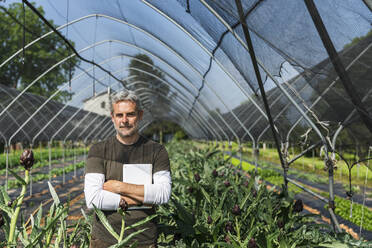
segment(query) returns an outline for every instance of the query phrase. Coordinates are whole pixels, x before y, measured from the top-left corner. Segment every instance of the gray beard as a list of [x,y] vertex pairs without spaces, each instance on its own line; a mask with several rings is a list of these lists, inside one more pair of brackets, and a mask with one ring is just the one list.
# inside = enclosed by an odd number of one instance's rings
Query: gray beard
[[138,129],[138,127],[135,127],[130,133],[125,135],[120,132],[120,130],[116,129],[117,134],[122,138],[124,138],[131,137],[137,133]]

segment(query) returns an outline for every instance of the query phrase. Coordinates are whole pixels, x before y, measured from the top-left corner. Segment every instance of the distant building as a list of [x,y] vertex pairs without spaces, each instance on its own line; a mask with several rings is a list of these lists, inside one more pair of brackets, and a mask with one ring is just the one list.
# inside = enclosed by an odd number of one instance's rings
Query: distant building
[[96,113],[100,115],[103,115],[110,116],[110,110],[109,95],[107,91],[104,91],[94,96],[83,100],[84,107],[83,105],[84,110]]

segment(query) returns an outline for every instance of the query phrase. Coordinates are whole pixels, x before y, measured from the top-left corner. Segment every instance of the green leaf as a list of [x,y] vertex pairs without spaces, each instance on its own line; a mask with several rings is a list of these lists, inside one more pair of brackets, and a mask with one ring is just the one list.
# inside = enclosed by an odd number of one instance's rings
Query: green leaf
[[33,248],[33,247],[45,234],[46,233],[52,228],[59,218],[63,213],[63,212],[67,210],[68,209],[64,209],[64,211],[62,211],[55,216],[52,220],[50,220],[46,227],[41,230],[38,234],[26,248]]
[[200,188],[203,194],[207,201],[211,204],[211,200],[210,196],[201,185]]
[[145,228],[143,229],[142,229],[132,233],[129,235],[119,243],[114,245],[110,246],[110,248],[117,248],[125,246],[132,238],[148,229],[149,228]]
[[127,230],[137,227],[146,223],[150,221],[158,216],[159,215],[156,214],[149,216],[142,220],[137,222],[130,226],[126,227],[125,226],[125,230]]
[[348,245],[344,244],[340,242],[336,241],[337,242],[334,242],[330,244],[319,244],[319,247],[323,247],[336,248],[348,248]]
[[60,203],[59,197],[58,196],[54,188],[50,182],[48,180],[48,183],[49,189],[55,204],[56,204],[57,207]]
[[10,218],[12,218],[14,211],[13,209],[4,204],[0,203],[0,209],[8,214]]
[[96,207],[93,203],[94,209],[94,210],[96,214],[106,229],[106,230],[110,232],[110,233],[115,239],[119,240],[119,235],[116,233],[104,214],[100,209],[96,208]]
[[27,185],[27,184],[24,179],[23,179],[18,175],[17,174],[17,173],[9,169],[9,172],[23,185]]
[[84,210],[81,208],[81,211],[83,216],[86,222],[87,221],[88,223],[89,220]]
[[9,196],[5,190],[6,189],[2,186],[0,186],[0,190],[1,190],[4,201],[4,204],[6,204],[11,201],[10,197]]

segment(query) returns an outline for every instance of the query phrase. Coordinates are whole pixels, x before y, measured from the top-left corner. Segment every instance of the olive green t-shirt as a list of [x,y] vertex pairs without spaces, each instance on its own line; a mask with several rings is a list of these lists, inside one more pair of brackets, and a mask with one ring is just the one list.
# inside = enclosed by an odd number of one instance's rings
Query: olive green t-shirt
[[[114,180],[123,181],[123,164],[152,164],[153,174],[159,171],[170,171],[170,165],[168,155],[164,146],[141,136],[136,143],[129,145],[125,145],[119,142],[115,136],[94,145],[90,148],[87,160],[85,173],[100,173],[105,175],[105,181],[110,180]],[[152,221],[133,229],[128,230],[123,234],[126,236],[133,232],[145,228],[149,229],[135,236],[133,240],[138,240],[138,244],[144,245],[156,242],[157,234],[156,221]],[[96,215],[93,222],[92,237],[113,244],[118,242],[106,229]],[[155,214],[155,207],[150,209],[136,210],[131,210],[126,212],[125,221],[125,225],[129,226],[151,215]],[[110,223],[118,234],[120,234],[121,226],[121,216],[116,210],[114,211],[103,211]]]

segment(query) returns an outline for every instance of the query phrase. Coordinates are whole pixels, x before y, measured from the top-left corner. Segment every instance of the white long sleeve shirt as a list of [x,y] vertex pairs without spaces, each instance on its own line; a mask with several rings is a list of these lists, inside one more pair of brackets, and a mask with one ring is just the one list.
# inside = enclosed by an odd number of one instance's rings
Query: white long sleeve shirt
[[[109,191],[103,190],[103,185],[105,181],[105,177],[104,174],[98,173],[88,173],[85,175],[84,190],[86,202],[88,209],[92,209],[94,204],[98,208],[104,210],[115,210],[119,207],[120,199],[120,195]],[[159,171],[153,174],[153,184],[144,184],[144,204],[163,204],[168,202],[171,194],[171,177],[169,171]]]

